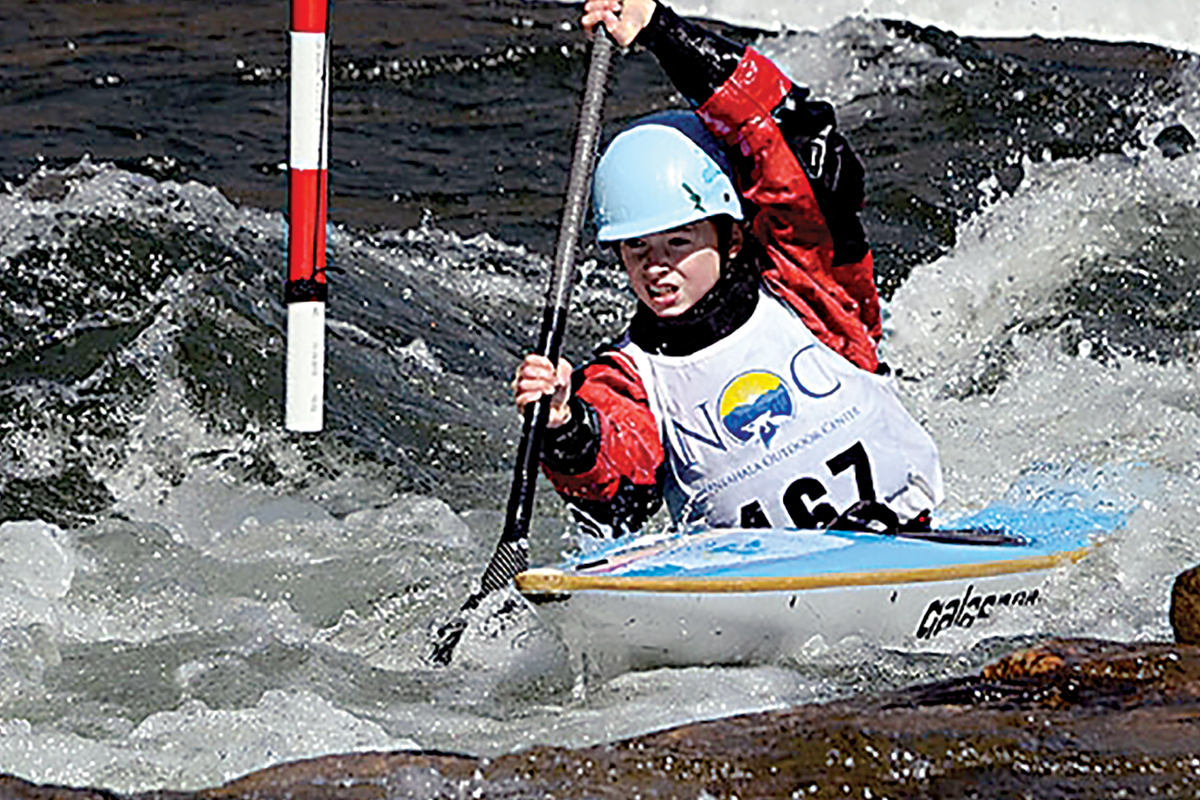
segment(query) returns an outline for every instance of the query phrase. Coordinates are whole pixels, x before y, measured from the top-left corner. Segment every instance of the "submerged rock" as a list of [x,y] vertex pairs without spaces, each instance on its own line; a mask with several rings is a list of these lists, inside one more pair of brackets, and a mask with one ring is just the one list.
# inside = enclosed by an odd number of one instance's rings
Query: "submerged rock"
[[1173,125],[1166,128],[1154,139],[1154,143],[1167,158],[1171,159],[1179,157],[1189,152],[1196,143],[1195,138],[1184,125]]
[[[669,798],[678,797],[799,798],[1055,797],[1092,798],[1196,795],[1200,782],[1200,648],[1154,644],[1129,645],[1091,641],[1055,641],[1005,657],[974,676],[900,691],[882,697],[755,714],[689,725],[616,743],[574,750],[545,746],[488,760],[442,753],[368,753],[325,757],[267,768],[220,787],[196,792],[165,791],[136,795],[137,800],[303,800],[419,798]],[[0,796],[17,800],[112,800],[121,796],[106,792],[37,786],[10,777],[0,780]]]

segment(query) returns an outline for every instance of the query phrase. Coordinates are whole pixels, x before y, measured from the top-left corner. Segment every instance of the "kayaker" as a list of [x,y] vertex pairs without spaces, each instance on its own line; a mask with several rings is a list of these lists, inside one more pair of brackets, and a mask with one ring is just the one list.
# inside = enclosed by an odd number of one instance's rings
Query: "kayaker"
[[512,385],[518,409],[548,393],[553,399],[542,453],[542,469],[588,530],[615,537],[640,528],[665,500],[675,522],[711,526],[827,527],[852,508],[887,508],[901,525],[924,526],[943,493],[938,448],[906,410],[876,351],[882,328],[872,257],[858,214],[863,202],[863,168],[837,129],[833,109],[793,83],[766,57],[684,20],[656,0],[587,0],[581,24],[588,33],[603,23],[618,44],[648,47],[695,111],[666,112],[637,121],[614,139],[597,164],[592,198],[600,242],[613,246],[629,278],[638,306],[626,334],[580,370],[532,354],[523,359]]

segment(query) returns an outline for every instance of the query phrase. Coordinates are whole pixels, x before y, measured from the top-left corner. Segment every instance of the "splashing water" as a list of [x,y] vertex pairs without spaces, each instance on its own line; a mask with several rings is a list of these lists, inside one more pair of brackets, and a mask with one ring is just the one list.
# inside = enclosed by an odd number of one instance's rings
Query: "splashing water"
[[[1050,58],[1055,42],[980,43],[901,22],[838,17],[826,30],[751,37],[788,71],[839,106],[844,129],[868,163],[867,221],[888,302],[884,356],[900,374],[906,401],[942,446],[948,493],[942,520],[989,508],[1104,510],[1125,520],[1099,556],[1055,578],[1032,626],[995,628],[996,638],[955,656],[880,652],[864,642],[817,642],[778,665],[642,671],[596,686],[579,686],[558,641],[514,595],[494,596],[445,671],[425,664],[429,634],[472,591],[498,533],[518,424],[506,394],[512,367],[534,340],[545,271],[543,224],[513,225],[512,216],[553,219],[548,165],[561,164],[566,146],[545,131],[568,126],[580,50],[561,47],[570,10],[537,7],[507,26],[537,39],[525,49],[397,61],[378,40],[336,57],[340,95],[363,114],[417,105],[421,144],[432,156],[402,167],[416,174],[471,163],[454,181],[464,206],[505,217],[493,230],[485,217],[430,218],[401,231],[372,219],[331,226],[327,434],[313,439],[281,431],[284,223],[281,214],[230,201],[223,185],[234,161],[212,167],[223,188],[192,180],[228,143],[199,158],[182,146],[152,162],[66,156],[0,194],[0,639],[0,765],[35,781],[135,790],[209,786],[276,762],[347,750],[418,747],[496,754],[541,742],[584,745],[693,720],[814,701],[963,673],[1028,637],[1049,633],[1142,640],[1165,637],[1169,577],[1200,557],[1200,470],[1194,457],[1200,419],[1195,362],[1200,321],[1198,153],[1169,158],[1151,143],[1170,124],[1200,129],[1195,59],[1144,47],[1093,47]],[[568,351],[576,361],[622,326],[631,302],[618,272],[589,249],[574,299]],[[340,161],[348,216],[388,181],[389,162],[371,158],[401,137],[363,123],[361,164]],[[484,168],[462,156],[480,143],[468,120],[527,77],[525,101],[539,109],[538,135],[492,120]],[[642,56],[625,58],[615,78],[612,125],[672,98]],[[550,561],[576,543],[555,497],[540,488],[533,561]],[[242,85],[256,104],[286,80],[278,65],[246,57],[240,68],[201,80],[212,92]],[[97,74],[122,74],[121,83],[75,87],[93,105],[140,86],[135,70],[97,62]],[[456,203],[426,184],[404,199],[443,212]],[[421,103],[452,94],[454,110]],[[188,170],[162,165],[192,157]]]

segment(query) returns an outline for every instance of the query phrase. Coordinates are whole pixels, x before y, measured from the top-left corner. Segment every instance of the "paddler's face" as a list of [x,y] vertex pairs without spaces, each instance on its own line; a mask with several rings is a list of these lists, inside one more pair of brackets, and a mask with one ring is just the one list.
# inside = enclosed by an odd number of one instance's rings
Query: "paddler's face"
[[[678,317],[696,304],[716,283],[720,275],[722,258],[719,249],[719,239],[716,224],[710,219],[705,219],[666,231],[620,241],[619,252],[635,295],[658,316],[664,318]],[[731,243],[730,256],[736,254],[736,246],[740,244],[740,236],[735,243]]]

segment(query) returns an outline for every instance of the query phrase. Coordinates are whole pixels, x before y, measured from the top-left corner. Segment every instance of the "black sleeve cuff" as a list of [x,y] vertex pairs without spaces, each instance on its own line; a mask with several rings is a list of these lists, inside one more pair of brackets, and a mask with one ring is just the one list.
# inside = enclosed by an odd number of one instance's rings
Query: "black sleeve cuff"
[[734,73],[745,51],[745,47],[708,31],[696,23],[682,19],[663,3],[658,2],[650,21],[640,33],[635,41],[653,52],[677,90],[696,106],[702,105]]
[[598,454],[600,442],[600,428],[593,408],[574,395],[568,403],[572,415],[568,422],[557,428],[547,428],[543,435],[542,464],[555,473],[567,475],[577,475],[588,471],[594,467]]

